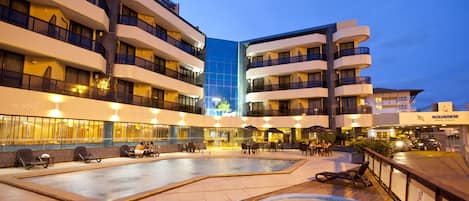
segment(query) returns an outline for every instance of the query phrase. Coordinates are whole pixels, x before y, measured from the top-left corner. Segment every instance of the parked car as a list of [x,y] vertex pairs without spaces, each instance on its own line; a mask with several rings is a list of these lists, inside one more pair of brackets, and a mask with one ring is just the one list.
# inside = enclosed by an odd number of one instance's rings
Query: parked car
[[391,146],[393,153],[398,152],[411,151],[413,145],[411,141],[409,139],[405,138],[391,138],[390,140]]
[[441,145],[436,139],[432,138],[426,138],[424,139],[420,139],[416,140],[413,142],[413,146],[415,149],[422,150],[429,150],[440,151],[441,149]]

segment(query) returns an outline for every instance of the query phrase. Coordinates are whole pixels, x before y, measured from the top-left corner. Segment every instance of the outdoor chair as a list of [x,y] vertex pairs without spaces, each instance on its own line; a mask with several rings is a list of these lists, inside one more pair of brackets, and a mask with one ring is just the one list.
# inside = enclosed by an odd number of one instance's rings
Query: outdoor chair
[[16,159],[18,164],[20,164],[27,170],[37,165],[41,165],[45,168],[47,168],[49,164],[48,163],[47,161],[43,161],[40,157],[36,156],[34,156],[32,150],[30,149],[21,149],[16,151]]
[[243,155],[244,154],[246,154],[248,150],[248,148],[247,144],[243,143],[241,145]]
[[300,143],[299,145],[299,149],[301,152],[303,156],[303,154],[307,155],[308,153],[308,145],[304,143]]
[[120,156],[123,157],[129,157],[136,158],[136,156],[135,152],[132,152],[130,147],[127,145],[122,145],[120,148]]
[[258,151],[259,147],[259,144],[257,143],[253,143],[251,149],[251,153],[254,154]]
[[364,163],[358,168],[359,169],[355,168],[341,172],[325,172],[317,173],[315,176],[316,180],[320,182],[324,182],[335,179],[340,179],[351,180],[354,185],[357,185],[357,183],[361,183],[366,187],[370,186],[373,184],[367,179],[368,178],[364,175],[368,167],[369,163],[368,161]]
[[202,150],[206,150],[207,148],[205,143],[201,142],[202,143],[196,143],[196,148],[200,153]]
[[101,162],[102,158],[97,157],[94,155],[90,153],[88,153],[86,147],[82,146],[79,146],[75,148],[75,160],[80,160],[86,162],[84,163],[88,163],[92,161],[90,160],[95,160],[99,163]]

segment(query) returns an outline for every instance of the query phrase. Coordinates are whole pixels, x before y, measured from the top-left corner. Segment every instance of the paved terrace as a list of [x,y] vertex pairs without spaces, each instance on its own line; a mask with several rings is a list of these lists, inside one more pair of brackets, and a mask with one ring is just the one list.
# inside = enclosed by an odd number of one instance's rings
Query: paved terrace
[[[106,159],[101,163],[96,163],[86,164],[82,162],[74,162],[58,163],[47,169],[37,167],[29,171],[22,168],[10,168],[0,169],[0,182],[14,175],[28,175],[30,176],[53,173],[58,173],[69,169],[80,170],[91,169],[142,162],[147,162],[162,159],[185,157],[205,157],[218,156],[288,158],[305,159],[303,164],[289,173],[283,174],[276,174],[245,176],[221,177],[215,177],[191,182],[179,187],[146,197],[142,200],[152,200],[179,201],[190,200],[205,201],[214,200],[218,201],[227,200],[246,200],[244,199],[256,200],[255,196],[258,196],[276,191],[281,192],[312,192],[320,194],[331,194],[363,200],[362,198],[381,198],[378,200],[387,200],[388,196],[377,184],[370,188],[358,190],[348,182],[333,182],[329,184],[322,184],[318,182],[310,181],[316,173],[324,171],[339,171],[348,169],[358,166],[350,163],[350,156],[346,153],[335,152],[332,157],[308,156],[302,156],[300,151],[296,150],[289,150],[274,152],[261,152],[255,155],[247,155],[243,154],[238,150],[207,150],[200,153],[167,153],[163,154],[158,158],[145,158],[141,159],[121,158],[110,158]],[[55,200],[49,197],[4,184],[0,184],[0,191],[5,193],[0,194],[0,200]],[[78,199],[86,199],[86,197],[75,197]],[[52,192],[57,195],[62,192]],[[310,188],[315,190],[311,191]]]

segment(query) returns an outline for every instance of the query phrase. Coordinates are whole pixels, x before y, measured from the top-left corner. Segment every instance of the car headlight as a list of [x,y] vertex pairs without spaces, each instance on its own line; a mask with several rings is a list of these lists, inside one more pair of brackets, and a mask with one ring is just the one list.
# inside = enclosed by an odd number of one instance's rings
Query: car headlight
[[404,146],[404,142],[402,141],[396,141],[395,145],[397,146],[395,147],[403,147]]
[[423,143],[418,143],[418,146],[423,146],[425,144]]

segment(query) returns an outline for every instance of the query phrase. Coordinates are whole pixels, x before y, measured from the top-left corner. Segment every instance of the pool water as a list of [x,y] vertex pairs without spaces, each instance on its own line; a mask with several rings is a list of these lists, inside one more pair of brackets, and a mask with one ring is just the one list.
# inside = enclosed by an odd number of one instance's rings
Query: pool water
[[171,159],[152,162],[127,165],[91,170],[36,177],[26,178],[24,180],[84,196],[101,200],[112,200],[132,195],[146,191],[162,187],[199,176],[203,176],[224,174],[271,172],[284,170],[296,162],[295,160],[256,159],[250,158],[184,158],[182,159]]
[[261,201],[357,201],[357,200],[341,197],[339,196],[327,195],[311,194],[301,193],[291,193],[287,194],[283,194],[274,196],[260,200]]

